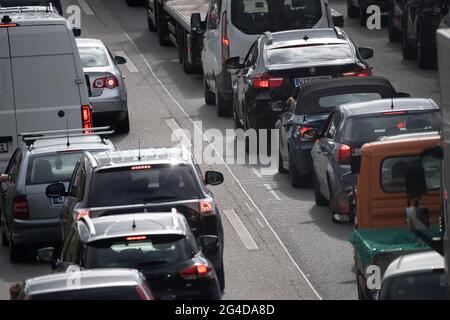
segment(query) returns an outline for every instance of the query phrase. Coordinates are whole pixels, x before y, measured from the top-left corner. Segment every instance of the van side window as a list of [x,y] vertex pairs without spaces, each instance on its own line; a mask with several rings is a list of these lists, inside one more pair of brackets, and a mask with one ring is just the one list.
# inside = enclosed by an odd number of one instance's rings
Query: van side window
[[220,22],[221,6],[221,0],[211,0],[210,7],[208,14],[207,21],[207,30],[216,30],[218,27]]

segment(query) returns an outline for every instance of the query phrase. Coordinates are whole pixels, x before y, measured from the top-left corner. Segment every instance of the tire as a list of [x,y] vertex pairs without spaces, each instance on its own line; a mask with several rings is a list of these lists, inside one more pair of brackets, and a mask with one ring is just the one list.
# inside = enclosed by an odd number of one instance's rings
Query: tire
[[181,31],[181,38],[180,40],[182,41],[181,48],[181,58],[184,72],[187,74],[192,74],[196,72],[197,68],[189,63],[187,58],[188,54],[187,49],[187,38],[185,30]]
[[157,14],[157,22],[158,36],[159,44],[162,46],[167,46],[171,44],[170,39],[169,41],[166,37],[167,32],[168,33],[166,22],[164,17],[165,15],[161,4],[157,3],[156,2],[156,6],[155,6]]
[[350,0],[347,0],[347,16],[350,18],[355,18],[359,16],[359,9],[351,4]]
[[2,245],[3,247],[7,247],[9,246],[9,242],[7,237],[6,234],[6,229],[3,223],[3,219],[1,217],[1,213],[0,215],[0,229]]
[[221,293],[223,293],[225,289],[225,278],[223,262],[221,266],[221,267],[216,269],[216,273],[218,280]]
[[368,16],[366,12],[367,10],[366,4],[362,1],[360,1],[359,12],[359,22],[360,26],[365,27],[367,27],[367,22]]
[[[150,32],[156,32],[157,30],[157,23],[154,21],[149,17],[148,18],[148,13],[149,9],[147,4],[146,6],[147,12],[147,22],[148,28]],[[155,5],[157,4],[155,3],[154,3]],[[155,6],[154,7],[155,9]]]
[[289,154],[289,177],[291,185],[295,188],[298,188],[304,186],[304,183],[303,176],[299,173],[294,161],[290,153]]
[[228,104],[229,104],[228,101],[223,98],[218,91],[218,88],[217,81],[216,79],[216,83],[215,88],[216,86],[215,102],[217,109],[217,115],[220,117],[225,117],[229,116],[232,112],[232,108],[230,108]]
[[216,100],[214,92],[211,91],[207,83],[205,76],[203,77],[204,91],[204,95],[205,103],[208,105],[215,105]]
[[[407,40],[408,31],[407,29],[407,25],[404,21],[403,23],[402,42],[402,54],[404,59],[406,60],[410,60],[416,58],[417,53],[410,45]],[[402,13],[405,14],[405,13],[406,12]]]
[[116,127],[117,133],[122,134],[124,134],[129,133],[130,129],[129,117],[128,112],[125,119],[116,125]]
[[331,219],[333,223],[339,223],[339,221],[335,219],[334,215],[335,213],[333,209],[333,205],[334,193],[332,188],[331,185],[330,181],[328,179],[329,197],[329,208],[331,216]]
[[278,172],[282,174],[286,173],[289,171],[287,170],[283,167],[283,162],[282,158],[281,151],[277,152],[279,153],[278,168]]
[[17,263],[24,262],[26,257],[26,252],[24,249],[24,248],[19,247],[16,245],[11,241],[9,243],[9,258],[11,263]]
[[435,67],[436,59],[431,49],[432,44],[430,40],[432,31],[431,28],[424,23],[419,24],[418,44],[417,55],[417,59],[418,67],[422,69],[431,69]]
[[315,171],[313,168],[313,178],[312,176],[313,184],[314,198],[316,206],[327,206],[329,203],[327,199],[321,194],[320,190],[320,186],[317,180],[316,173],[315,175]]

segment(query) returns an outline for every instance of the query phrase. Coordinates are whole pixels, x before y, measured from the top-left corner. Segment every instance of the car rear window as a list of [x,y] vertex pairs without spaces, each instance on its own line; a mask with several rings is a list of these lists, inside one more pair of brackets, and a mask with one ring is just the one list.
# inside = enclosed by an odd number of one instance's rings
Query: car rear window
[[321,0],[237,0],[231,1],[231,20],[233,25],[242,32],[246,34],[261,34],[267,31],[275,32],[280,31],[287,30],[311,28],[319,21],[322,15]]
[[367,92],[365,93],[361,92],[356,93],[349,93],[333,95],[325,96],[320,97],[318,101],[318,105],[323,108],[328,108],[352,102],[352,103],[359,102],[363,102],[382,98],[380,93],[374,92]]
[[27,175],[27,185],[48,184],[58,182],[66,182],[70,181],[72,175],[76,164],[79,161],[82,154],[81,152],[75,152],[69,153],[63,152],[65,153],[60,153],[35,156],[30,157],[28,164]]
[[90,192],[89,202],[89,206],[94,207],[114,206],[172,201],[195,199],[199,198],[199,188],[198,183],[194,175],[189,166],[185,165],[152,165],[151,167],[143,166],[144,169],[134,170],[140,166],[124,167],[99,171],[94,174]]
[[444,272],[433,272],[429,271],[427,272],[407,274],[403,276],[398,276],[392,279],[386,289],[383,289],[386,299],[391,300],[447,300],[447,290],[445,285],[446,281]]
[[135,288],[131,286],[117,286],[115,287],[106,287],[74,290],[62,291],[48,293],[44,293],[31,296],[31,300],[141,300]]
[[127,237],[97,241],[89,244],[86,254],[86,263],[89,268],[115,268],[119,267],[132,268],[140,268],[159,267],[184,262],[193,258],[195,254],[194,250],[185,236],[177,235],[164,234],[162,235],[153,235],[143,236],[141,240],[130,240],[134,238],[140,239],[141,237]]
[[[382,190],[389,193],[396,192],[406,192],[405,181],[405,176],[408,164],[410,164],[416,161],[420,161],[420,156],[408,156],[406,157],[392,157],[384,159],[381,165],[381,182]],[[430,157],[424,165],[424,172],[427,183],[428,189],[432,190],[440,187],[441,169],[440,160],[436,159]]]
[[106,54],[104,49],[100,47],[79,47],[79,51],[83,68],[100,67],[105,67],[109,66],[109,62]]
[[267,51],[268,59],[270,65],[297,64],[303,64],[318,63],[336,60],[347,60],[352,58],[352,52],[350,46],[347,44],[319,44],[315,45],[274,48]]
[[367,116],[357,116],[348,118],[344,126],[343,141],[356,146],[361,146],[365,143],[374,141],[383,136],[393,136],[403,134],[426,132],[439,130],[441,117],[439,111],[434,110],[429,112],[421,112],[395,113],[398,111],[387,112],[383,115],[379,114]]

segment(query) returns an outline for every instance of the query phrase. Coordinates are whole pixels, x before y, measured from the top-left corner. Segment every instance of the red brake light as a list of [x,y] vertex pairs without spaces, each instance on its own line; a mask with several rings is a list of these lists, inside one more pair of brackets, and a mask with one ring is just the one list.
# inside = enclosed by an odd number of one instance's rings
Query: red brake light
[[132,236],[126,237],[126,240],[129,241],[133,241],[146,240],[147,238],[147,236],[143,235],[145,236]]
[[30,218],[28,205],[27,201],[27,197],[24,195],[20,195],[22,196],[16,196],[13,200],[12,209],[13,217],[17,219],[28,219]]
[[406,121],[402,121],[397,124],[397,128],[402,129],[402,128],[406,128]]
[[93,88],[99,89],[100,88],[106,88],[113,89],[119,85],[117,78],[113,76],[108,76],[110,77],[104,77],[96,79],[93,84]]
[[399,115],[408,113],[405,111],[390,111],[388,112],[383,112],[382,114],[383,116],[388,115]]
[[222,57],[222,61],[225,62],[229,57],[229,49],[230,41],[228,37],[227,36],[227,27],[228,23],[227,18],[227,11],[222,12],[222,20],[221,18],[222,23],[221,30],[221,37]]
[[298,129],[300,137],[302,140],[304,137],[304,133],[308,130],[313,129],[310,127],[302,127]]
[[276,88],[280,87],[283,83],[284,82],[284,78],[274,78],[269,74],[266,73],[261,75],[256,75],[252,80],[252,87],[254,88],[261,89],[272,88]]
[[212,214],[213,212],[213,206],[212,201],[208,200],[201,200],[200,199],[199,204],[200,213],[204,215]]
[[202,263],[197,262],[197,263],[186,268],[180,272],[180,274],[184,279],[191,280],[209,277],[213,276],[213,270],[209,265]]
[[[93,127],[91,110],[91,106],[89,105],[83,105],[82,107],[81,105],[82,120],[82,124],[83,128],[87,128],[85,129],[91,128]],[[90,133],[92,132],[87,130],[85,133]]]
[[341,75],[344,77],[366,77],[371,75],[371,72],[369,70],[363,69],[358,70],[349,72],[346,72]]
[[90,217],[91,213],[90,209],[77,209],[76,211],[75,209],[76,217],[76,221],[79,221],[81,218],[86,217]]
[[9,27],[15,27],[18,25],[14,23],[1,24],[0,22],[0,28]]
[[337,150],[336,157],[337,162],[340,164],[350,164],[352,149],[352,147],[348,145],[344,144],[340,144]]
[[131,170],[144,170],[151,169],[151,165],[135,165],[137,166],[133,166],[132,165]]

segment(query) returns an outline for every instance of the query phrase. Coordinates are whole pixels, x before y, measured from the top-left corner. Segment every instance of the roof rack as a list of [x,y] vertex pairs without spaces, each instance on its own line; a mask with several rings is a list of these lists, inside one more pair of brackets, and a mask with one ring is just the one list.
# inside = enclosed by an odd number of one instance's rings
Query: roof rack
[[0,14],[9,13],[19,13],[34,12],[57,13],[57,11],[53,6],[51,2],[49,5],[42,6],[22,6],[6,7],[2,7],[0,4]]
[[[51,139],[60,138],[67,138],[85,136],[99,136],[103,139],[114,133],[114,130],[108,130],[110,129],[109,125],[104,127],[88,128],[82,128],[61,130],[45,131],[35,132],[19,133],[18,136],[22,138],[22,141],[28,146],[32,145],[37,140]],[[83,133],[87,131],[90,133]]]
[[273,43],[273,37],[270,31],[266,31],[265,33],[264,31],[264,35],[267,39],[267,45],[272,45]]

